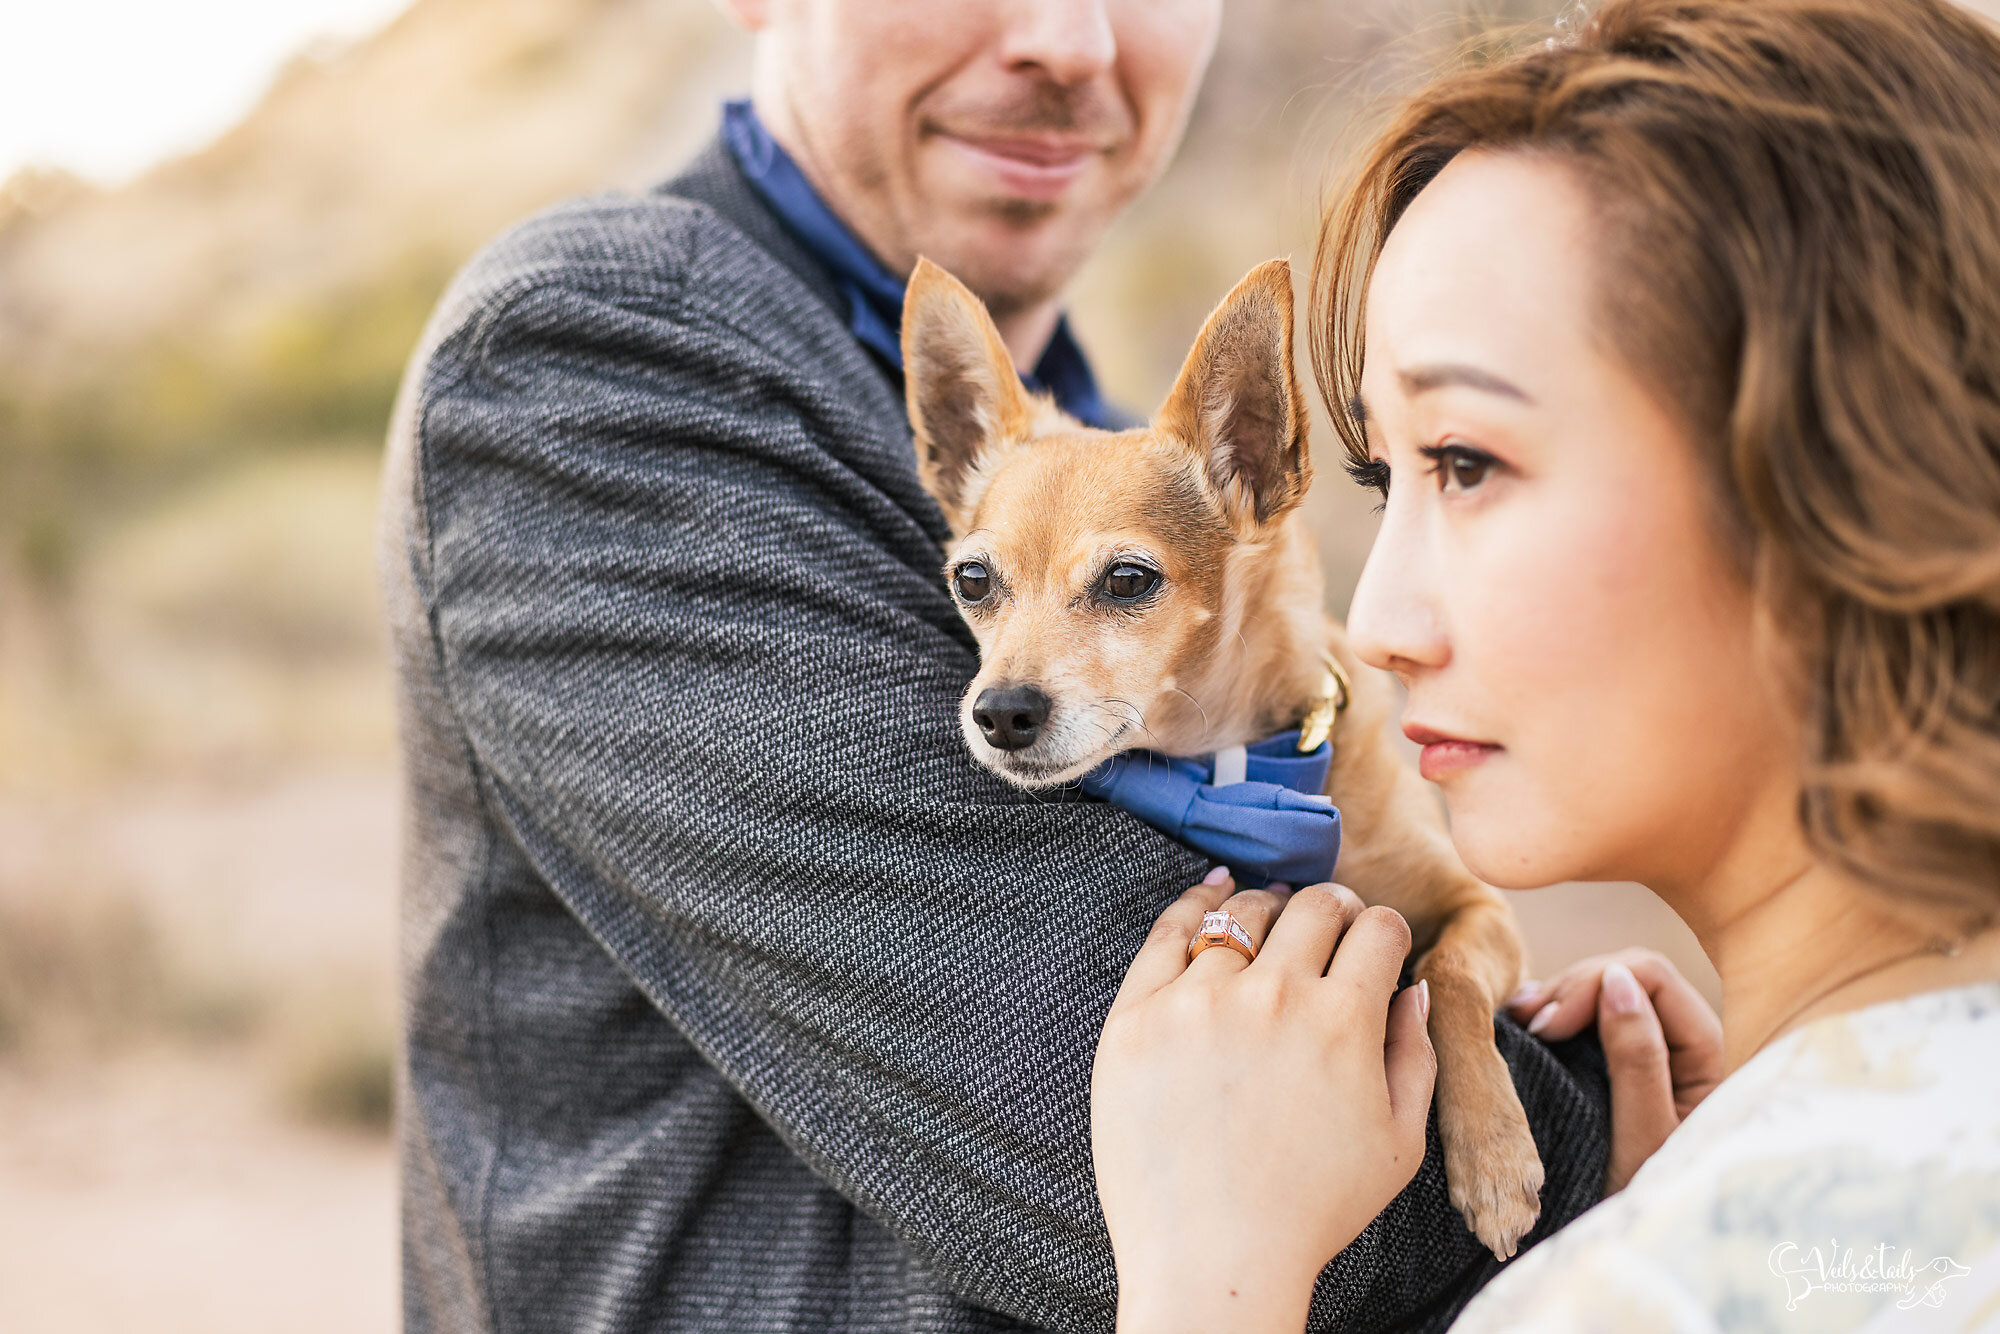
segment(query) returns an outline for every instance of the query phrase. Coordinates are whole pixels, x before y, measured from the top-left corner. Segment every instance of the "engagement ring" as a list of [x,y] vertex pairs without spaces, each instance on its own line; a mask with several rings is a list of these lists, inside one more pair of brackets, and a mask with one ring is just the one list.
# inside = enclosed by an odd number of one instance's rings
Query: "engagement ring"
[[1222,945],[1233,949],[1247,961],[1254,961],[1257,950],[1248,932],[1233,914],[1225,910],[1217,909],[1205,913],[1200,929],[1189,942],[1188,953],[1190,960],[1211,946]]

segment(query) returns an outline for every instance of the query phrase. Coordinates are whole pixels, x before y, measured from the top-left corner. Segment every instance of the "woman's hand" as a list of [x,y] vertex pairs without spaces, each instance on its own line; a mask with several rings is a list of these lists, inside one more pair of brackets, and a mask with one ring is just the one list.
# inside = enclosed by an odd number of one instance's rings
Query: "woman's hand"
[[[1411,936],[1402,917],[1386,907],[1364,908],[1352,892],[1336,885],[1234,894],[1228,879],[1191,890],[1162,915],[1128,973],[1098,1044],[1092,1090],[1092,1154],[1120,1281],[1119,1330],[1302,1330],[1316,1276],[1414,1176],[1422,1159],[1436,1063],[1426,1030],[1427,989],[1395,990]],[[1186,949],[1206,910],[1225,905],[1262,946],[1254,964],[1227,947],[1211,947],[1189,962]]]
[[1546,982],[1526,982],[1506,1004],[1511,1015],[1548,1042],[1570,1037],[1594,1020],[1605,1052],[1611,1081],[1613,1134],[1604,1190],[1606,1197],[1619,1191],[1689,1113],[1722,1079],[1722,1032],[1719,1018],[1703,997],[1662,954],[1637,947],[1579,960]]

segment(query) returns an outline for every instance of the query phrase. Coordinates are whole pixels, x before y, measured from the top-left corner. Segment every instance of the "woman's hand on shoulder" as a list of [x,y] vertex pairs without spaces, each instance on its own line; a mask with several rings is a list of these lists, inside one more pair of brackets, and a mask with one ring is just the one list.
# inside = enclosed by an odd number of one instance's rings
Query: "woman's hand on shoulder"
[[1526,982],[1507,1003],[1508,1012],[1546,1042],[1568,1038],[1594,1022],[1604,1048],[1611,1081],[1613,1132],[1604,1195],[1619,1192],[1688,1114],[1720,1081],[1723,1074],[1722,1028],[1716,1012],[1664,955],[1649,949],[1633,948],[1581,959],[1545,982]]
[[[1401,916],[1383,907],[1368,908],[1340,885],[1236,893],[1228,880],[1194,887],[1162,915],[1128,973],[1099,1041],[1092,1087],[1092,1156],[1118,1268],[1120,1331],[1302,1329],[1317,1275],[1412,1179],[1422,1160],[1436,1063],[1426,1030],[1427,997],[1420,987],[1395,992],[1411,935]],[[1207,911],[1225,906],[1262,945],[1253,963],[1218,945],[1189,960],[1187,950]]]

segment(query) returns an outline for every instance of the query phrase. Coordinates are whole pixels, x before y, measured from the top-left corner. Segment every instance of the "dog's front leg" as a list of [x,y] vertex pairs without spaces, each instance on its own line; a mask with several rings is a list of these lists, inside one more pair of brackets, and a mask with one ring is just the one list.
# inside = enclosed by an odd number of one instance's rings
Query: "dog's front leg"
[[1476,1235],[1498,1258],[1507,1259],[1537,1220],[1544,1170],[1510,1073],[1494,1042],[1494,1011],[1507,993],[1494,984],[1498,978],[1518,974],[1520,950],[1510,911],[1492,890],[1493,902],[1466,902],[1446,918],[1434,946],[1418,960],[1414,973],[1428,982],[1431,997],[1430,1032],[1438,1060],[1436,1103],[1450,1197]]

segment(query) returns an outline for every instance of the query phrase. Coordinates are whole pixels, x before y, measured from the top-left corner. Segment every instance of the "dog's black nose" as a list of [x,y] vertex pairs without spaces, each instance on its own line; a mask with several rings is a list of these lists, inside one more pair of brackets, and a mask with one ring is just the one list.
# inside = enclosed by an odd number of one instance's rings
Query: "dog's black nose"
[[1035,685],[1016,685],[1000,689],[989,688],[981,692],[974,703],[973,719],[988,742],[998,749],[1009,752],[1026,748],[1034,743],[1050,712],[1050,699]]

